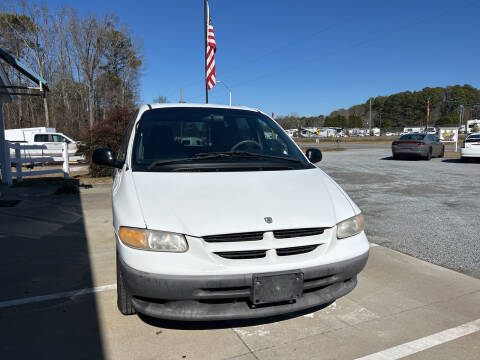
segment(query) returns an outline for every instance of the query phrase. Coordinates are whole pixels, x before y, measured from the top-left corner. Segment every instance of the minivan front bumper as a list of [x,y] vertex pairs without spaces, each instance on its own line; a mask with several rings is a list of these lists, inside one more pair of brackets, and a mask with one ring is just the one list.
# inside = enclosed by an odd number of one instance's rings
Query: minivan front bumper
[[269,304],[255,307],[251,305],[250,301],[253,285],[253,278],[255,274],[229,275],[190,276],[182,275],[163,275],[147,273],[131,268],[119,258],[119,268],[125,281],[125,285],[133,296],[132,302],[137,311],[146,315],[171,320],[207,321],[256,318],[272,316],[299,311],[329,303],[345,295],[355,288],[357,281],[356,276],[364,267],[368,258],[368,251],[361,255],[347,260],[334,263],[300,269],[304,276],[304,286],[303,295],[292,303]]

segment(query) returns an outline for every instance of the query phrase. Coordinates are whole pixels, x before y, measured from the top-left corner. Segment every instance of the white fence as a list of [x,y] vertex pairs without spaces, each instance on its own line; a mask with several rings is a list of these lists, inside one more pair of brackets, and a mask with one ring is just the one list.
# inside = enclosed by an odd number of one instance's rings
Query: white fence
[[[69,156],[68,151],[68,144],[64,142],[61,157],[50,156],[50,157],[41,156],[37,157],[33,156],[26,157],[22,157],[22,150],[29,150],[38,149],[45,150],[48,148],[44,145],[23,145],[19,143],[10,143],[9,141],[5,141],[5,152],[7,160],[6,163],[6,173],[7,177],[6,181],[8,185],[13,185],[13,177],[16,177],[17,181],[21,181],[24,176],[33,176],[59,173],[63,173],[65,178],[69,177],[70,172],[80,170],[75,168],[70,168],[70,161],[81,160],[86,159],[82,156]],[[62,169],[51,169],[35,171],[30,171],[24,172],[21,166],[25,163],[46,163],[48,162],[62,162]],[[12,171],[12,163],[16,163],[16,171]],[[15,150],[15,154],[12,158],[10,149]]]

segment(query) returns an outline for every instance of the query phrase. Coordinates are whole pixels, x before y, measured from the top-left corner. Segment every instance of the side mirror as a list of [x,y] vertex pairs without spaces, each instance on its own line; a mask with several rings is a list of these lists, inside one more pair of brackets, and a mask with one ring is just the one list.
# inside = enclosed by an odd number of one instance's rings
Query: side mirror
[[306,155],[310,162],[312,163],[316,163],[321,161],[322,159],[322,153],[319,149],[315,148],[310,148],[306,150]]
[[115,154],[113,150],[110,148],[99,148],[94,150],[92,157],[92,162],[96,164],[101,165],[113,167],[121,169],[123,167],[124,163],[123,161],[119,161],[115,158]]

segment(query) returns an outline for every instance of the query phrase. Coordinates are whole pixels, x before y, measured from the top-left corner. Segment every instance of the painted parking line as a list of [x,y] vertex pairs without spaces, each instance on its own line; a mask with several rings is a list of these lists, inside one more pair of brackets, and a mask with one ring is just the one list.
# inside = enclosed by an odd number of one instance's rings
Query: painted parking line
[[480,331],[480,319],[452,328],[406,343],[372,354],[356,359],[358,360],[392,360],[399,359],[450,341]]
[[89,294],[111,290],[115,290],[117,286],[116,284],[107,285],[70,291],[51,294],[18,299],[14,299],[0,302],[0,308],[10,307],[32,303],[40,302],[50,300],[72,297]]

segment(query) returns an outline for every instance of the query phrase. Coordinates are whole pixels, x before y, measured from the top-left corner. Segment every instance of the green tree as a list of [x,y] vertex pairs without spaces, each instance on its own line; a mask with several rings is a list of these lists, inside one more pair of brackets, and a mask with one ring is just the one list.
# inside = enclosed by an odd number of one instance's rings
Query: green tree
[[385,130],[390,131],[392,128],[392,124],[391,120],[387,119],[383,121],[382,126]]
[[453,113],[451,114],[445,115],[438,119],[435,124],[438,126],[443,126],[454,125],[458,124],[459,120],[459,114],[457,113]]
[[[372,103],[372,120],[379,124],[379,119],[387,119],[391,122],[390,127],[395,128],[410,126],[420,126],[425,124],[427,112],[427,101],[430,101],[430,124],[437,124],[450,123],[447,125],[458,124],[458,118],[454,121],[455,115],[458,117],[458,112],[462,105],[465,110],[466,116],[471,116],[472,112],[478,111],[480,102],[480,91],[469,84],[444,87],[435,87],[433,88],[427,87],[419,91],[407,91],[394,94],[387,96],[378,96]],[[349,126],[353,126],[352,124],[355,114],[364,120],[368,119],[369,113],[369,99],[365,103],[353,106],[346,110],[344,109],[335,110],[327,118],[333,118],[339,113],[348,117],[349,121]],[[381,124],[385,127],[385,120],[381,120]]]
[[358,115],[354,113],[349,115],[348,120],[347,126],[351,128],[362,128],[363,126],[363,122],[362,118]]
[[15,57],[19,58],[23,57],[26,45],[22,38],[29,38],[31,33],[35,32],[35,25],[28,16],[4,12],[0,12],[0,47],[9,53],[13,54]]
[[324,124],[324,126],[329,127],[337,127],[342,128],[347,127],[347,118],[344,116],[339,114],[337,115],[331,116],[326,118]]

